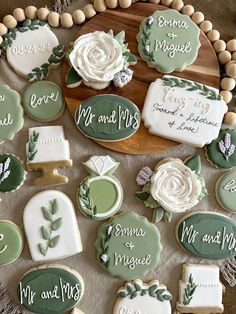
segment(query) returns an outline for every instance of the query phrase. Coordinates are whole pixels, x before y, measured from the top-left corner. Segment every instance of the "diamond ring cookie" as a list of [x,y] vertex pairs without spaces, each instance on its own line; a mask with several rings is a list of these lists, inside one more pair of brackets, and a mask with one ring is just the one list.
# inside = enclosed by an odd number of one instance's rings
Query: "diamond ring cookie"
[[40,81],[31,84],[27,87],[24,93],[23,98],[23,105],[26,112],[32,119],[42,122],[50,122],[58,119],[62,114],[64,112],[65,106],[64,98],[60,87],[54,83],[49,81]]
[[24,210],[23,218],[25,231],[31,255],[34,261],[47,261],[65,258],[82,252],[82,246],[80,234],[73,204],[67,195],[59,191],[52,190],[48,190],[36,194],[27,204]]
[[23,110],[21,104],[21,99],[19,93],[12,89],[6,85],[0,85],[0,144],[8,140],[12,140],[17,132],[23,127],[24,121],[23,114]]
[[112,275],[117,276],[125,280],[131,280],[143,277],[147,272],[153,269],[158,265],[162,248],[160,240],[160,234],[158,229],[154,224],[149,223],[147,219],[133,212],[124,212],[111,218],[108,222],[101,225],[98,231],[98,236],[95,245],[97,252],[97,257],[100,265]]
[[77,202],[79,207],[83,214],[92,219],[97,220],[101,220],[106,219],[114,215],[120,208],[122,204],[123,200],[123,189],[119,180],[112,175],[113,173],[119,165],[119,163],[114,161],[111,157],[107,155],[108,156],[92,156],[87,162],[83,163],[86,169],[90,174],[90,176],[85,178],[82,183],[81,183],[77,193]]
[[171,308],[170,301],[172,298],[172,296],[165,286],[161,284],[156,280],[151,281],[148,283],[144,283],[138,279],[131,282],[127,282],[124,287],[120,288],[117,293],[119,297],[114,307],[113,314],[143,313],[154,314],[158,313],[165,314],[171,314]]
[[180,13],[175,10],[169,9],[162,11],[156,11],[150,16],[142,21],[139,32],[137,36],[138,46],[138,50],[141,57],[147,62],[148,66],[156,68],[159,72],[166,73],[177,71],[183,71],[186,66],[194,63],[198,55],[198,50],[200,46],[200,39],[199,41],[200,32],[199,27],[193,22],[189,16]]

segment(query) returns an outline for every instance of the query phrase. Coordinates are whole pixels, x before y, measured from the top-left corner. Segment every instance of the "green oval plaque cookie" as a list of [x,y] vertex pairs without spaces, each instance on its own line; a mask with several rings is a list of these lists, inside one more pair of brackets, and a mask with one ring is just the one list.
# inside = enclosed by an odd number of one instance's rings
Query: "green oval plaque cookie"
[[140,125],[140,112],[136,105],[127,99],[116,95],[109,94],[105,95],[100,95],[94,96],[82,102],[80,106],[77,109],[75,115],[75,122],[80,131],[88,137],[100,141],[117,141],[125,139],[133,135],[138,129]]
[[183,216],[176,226],[176,237],[182,248],[194,256],[205,259],[214,260],[220,260],[232,257],[236,255],[236,222],[224,215],[210,212],[196,212]]

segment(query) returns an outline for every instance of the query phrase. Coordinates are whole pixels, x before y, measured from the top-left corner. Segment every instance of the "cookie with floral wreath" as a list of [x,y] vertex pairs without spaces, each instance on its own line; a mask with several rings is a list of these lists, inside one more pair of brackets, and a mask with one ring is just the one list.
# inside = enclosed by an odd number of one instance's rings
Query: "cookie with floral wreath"
[[153,222],[158,223],[163,217],[166,222],[170,222],[173,214],[187,211],[189,209],[197,205],[202,198],[207,195],[207,190],[205,186],[204,178],[201,174],[201,161],[199,155],[195,155],[184,161],[177,158],[165,158],[158,163],[153,171],[147,166],[143,167],[138,174],[136,180],[138,185],[142,187],[142,191],[136,192],[135,197],[144,202],[145,206],[153,209]]

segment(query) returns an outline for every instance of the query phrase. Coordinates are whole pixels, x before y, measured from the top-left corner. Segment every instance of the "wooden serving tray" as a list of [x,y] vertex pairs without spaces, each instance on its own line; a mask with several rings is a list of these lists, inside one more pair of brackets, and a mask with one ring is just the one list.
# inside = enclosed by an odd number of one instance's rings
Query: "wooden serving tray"
[[[106,31],[112,28],[115,34],[123,30],[126,32],[126,40],[132,53],[136,55],[138,63],[131,67],[134,71],[134,75],[132,81],[122,88],[117,88],[112,85],[102,91],[97,91],[87,87],[83,83],[80,87],[70,89],[65,86],[65,79],[67,71],[69,67],[67,60],[64,61],[63,66],[62,84],[67,105],[72,115],[74,116],[75,109],[79,106],[82,101],[94,95],[110,93],[126,97],[135,103],[141,111],[143,106],[146,94],[150,83],[164,75],[149,67],[146,62],[142,60],[137,51],[137,45],[136,36],[139,31],[139,25],[144,18],[151,15],[154,11],[167,9],[166,7],[158,5],[145,3],[134,3],[127,9],[108,10],[95,16],[85,24],[80,30],[77,37],[86,33],[93,32],[97,30]],[[220,74],[218,61],[214,49],[205,34],[202,31],[200,36],[201,46],[198,57],[195,63],[185,68],[184,72],[174,72],[170,74],[187,79],[194,80],[212,87],[219,88],[220,82]],[[115,151],[131,154],[149,154],[166,150],[179,144],[179,143],[156,136],[149,133],[142,123],[139,130],[131,137],[125,140],[114,142],[97,142],[98,144]]]

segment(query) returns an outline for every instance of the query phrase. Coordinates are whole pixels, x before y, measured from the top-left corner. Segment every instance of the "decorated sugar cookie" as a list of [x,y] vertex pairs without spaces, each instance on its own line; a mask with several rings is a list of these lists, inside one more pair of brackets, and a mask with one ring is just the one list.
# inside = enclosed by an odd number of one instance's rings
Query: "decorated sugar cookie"
[[209,162],[214,166],[218,168],[231,168],[235,166],[236,166],[236,153],[235,149],[236,145],[236,130],[234,129],[224,129],[220,131],[218,138],[214,140],[207,146],[206,147],[206,155]]
[[153,222],[159,222],[163,217],[166,222],[170,222],[173,213],[177,213],[184,212],[198,204],[200,200],[206,196],[207,192],[203,176],[201,174],[201,161],[199,155],[195,155],[184,162],[182,160],[175,158],[165,158],[158,163],[153,171],[147,166],[143,167],[139,173],[136,180],[138,185],[142,186],[142,191],[135,194],[137,199],[144,201],[145,206],[153,209]]
[[27,238],[30,251],[33,261],[46,261],[60,259],[75,255],[82,251],[82,245],[73,204],[67,195],[59,191],[51,190],[46,190],[48,191],[41,192],[35,195],[27,204],[24,210],[23,220],[24,222],[24,227]]
[[12,222],[10,221],[4,220],[0,220],[0,266],[5,265],[6,265],[15,261],[20,255],[23,249],[24,242],[23,241],[23,236],[22,232],[19,227]]
[[86,162],[84,164],[85,167],[90,174],[90,176],[85,178],[81,184],[78,190],[77,195],[77,200],[79,208],[81,209],[82,213],[92,219],[98,220],[102,220],[110,217],[116,213],[120,208],[122,204],[123,198],[123,189],[118,179],[113,176],[113,173],[119,165],[119,163],[114,161],[111,157],[107,155],[108,156],[93,156]]
[[72,160],[70,159],[70,155],[69,142],[65,138],[64,131],[62,126],[47,126],[45,127],[35,127],[29,129],[29,141],[26,145],[26,149],[27,161],[26,168],[28,171],[42,169],[42,176],[34,181],[34,185],[56,185],[68,183],[68,178],[64,176],[58,174],[57,168],[64,168],[72,166]]
[[192,64],[196,59],[198,54],[198,50],[200,46],[200,41],[199,39],[200,31],[197,25],[193,22],[189,16],[177,12],[176,10],[169,9],[162,11],[157,11],[152,15],[142,21],[139,32],[137,36],[138,44],[138,50],[141,57],[147,62],[148,66],[156,68],[159,72],[168,73],[175,71],[182,71],[188,65]]
[[90,138],[101,141],[117,141],[125,139],[133,135],[138,129],[140,125],[140,112],[134,103],[123,97],[110,94],[105,95],[98,95],[83,101],[77,109],[75,115],[75,122],[80,131]]
[[60,264],[52,264],[48,265],[43,265],[29,270],[20,280],[17,289],[17,293],[20,303],[28,310],[35,313],[53,314],[60,313],[64,313],[69,311],[77,305],[81,299],[84,293],[84,283],[82,278],[78,272]]
[[160,240],[160,234],[158,229],[154,224],[149,223],[147,219],[133,212],[124,212],[113,217],[108,222],[101,225],[98,231],[98,237],[95,245],[97,250],[97,258],[102,267],[106,269],[111,275],[120,277],[125,280],[131,280],[142,277],[149,271],[157,267],[159,260],[162,247]]
[[65,108],[64,98],[62,92],[61,88],[56,84],[49,81],[39,81],[41,82],[36,82],[28,86],[24,93],[23,100],[23,105],[26,112],[32,119],[43,122],[50,122],[55,120],[59,118],[63,112]]
[[212,142],[218,136],[224,115],[227,112],[228,108],[223,99],[220,95],[218,90],[200,83],[172,76],[164,76],[160,79],[158,79],[150,85],[145,101],[142,113],[142,118],[150,133],[179,142],[189,144],[194,146],[201,147]]
[[224,309],[222,302],[222,296],[224,288],[220,281],[219,274],[219,268],[215,265],[193,264],[184,264],[183,267],[182,278],[179,282],[179,301],[177,304],[177,310],[181,313],[210,313],[214,314],[223,313]]
[[122,287],[118,290],[118,294],[119,298],[116,303],[112,314],[126,314],[130,313],[135,314],[135,313],[146,314],[144,313],[153,314],[159,313],[164,314],[171,314],[171,308],[170,301],[172,298],[172,296],[164,285],[160,284],[158,280],[154,280],[148,283],[143,283],[142,280],[137,279],[132,282],[127,282],[124,287]]
[[60,45],[56,36],[50,29],[47,22],[38,20],[37,19],[33,20],[26,19],[23,23],[19,24],[16,28],[11,28],[5,36],[2,45],[2,47],[6,49],[6,54],[8,62],[13,69],[20,75],[27,78],[30,81],[41,80],[46,78],[52,68],[58,66],[64,57],[64,47]]
[[206,212],[193,212],[182,217],[176,226],[176,237],[181,247],[189,253],[200,258],[214,260],[220,260],[232,257],[236,255],[236,224],[234,220],[224,215],[212,212]]
[[17,92],[6,85],[0,85],[0,144],[8,140],[12,140],[17,132],[23,127],[24,120],[23,117],[23,109],[22,109],[20,96]]
[[71,88],[79,86],[82,82],[87,86],[99,90],[103,89],[109,86],[111,82],[117,87],[121,88],[132,80],[133,72],[128,65],[137,64],[137,59],[130,51],[127,44],[125,42],[125,32],[123,31],[115,35],[111,29],[108,33],[101,31],[97,31],[80,36],[73,44],[69,53],[69,62],[71,66],[67,74],[66,81],[66,85]]

